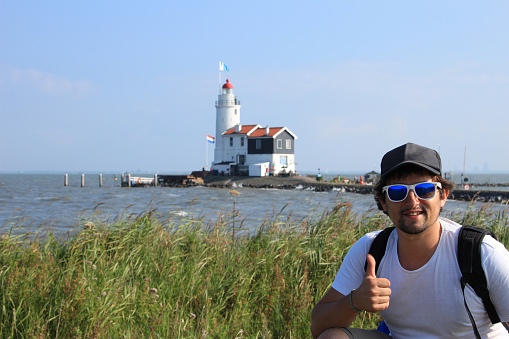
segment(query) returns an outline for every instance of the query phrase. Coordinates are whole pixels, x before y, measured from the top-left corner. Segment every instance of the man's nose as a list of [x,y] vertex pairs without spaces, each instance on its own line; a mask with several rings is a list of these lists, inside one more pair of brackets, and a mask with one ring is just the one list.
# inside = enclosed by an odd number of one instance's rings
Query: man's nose
[[419,198],[418,197],[413,189],[411,189],[408,193],[407,197],[406,197],[405,201],[407,201],[414,204],[419,202]]

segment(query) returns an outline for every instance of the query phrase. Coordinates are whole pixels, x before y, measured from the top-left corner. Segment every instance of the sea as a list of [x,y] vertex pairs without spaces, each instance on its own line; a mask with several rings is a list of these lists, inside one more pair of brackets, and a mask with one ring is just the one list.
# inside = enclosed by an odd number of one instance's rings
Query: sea
[[[123,217],[134,216],[154,210],[164,217],[169,217],[176,221],[183,221],[200,218],[209,223],[214,223],[221,216],[230,215],[235,207],[237,227],[241,222],[243,231],[250,233],[256,232],[264,220],[285,220],[289,218],[297,223],[305,219],[314,220],[341,203],[350,203],[354,213],[360,217],[378,212],[375,202],[371,194],[358,194],[345,192],[339,189],[327,192],[318,192],[300,187],[293,189],[262,189],[237,186],[232,188],[211,188],[200,186],[183,188],[161,187],[121,187],[121,174],[102,174],[102,186],[99,185],[99,174],[85,174],[83,188],[81,174],[68,174],[68,185],[64,186],[64,174],[0,174],[0,233],[25,234],[36,234],[42,230],[48,230],[58,236],[66,236],[80,229],[87,220],[98,218],[103,221],[111,221],[118,216]],[[509,174],[481,174],[469,176],[469,182],[475,187],[474,183],[495,185],[499,183],[509,183]],[[470,202],[448,200],[443,212],[461,211],[473,205]],[[495,203],[485,203],[475,202],[473,208],[485,205],[496,210],[508,210],[508,206]],[[509,190],[509,187],[482,186],[478,188],[494,190]],[[343,177],[354,179],[360,174],[340,174]],[[324,174],[324,179],[329,180],[338,174]],[[136,176],[153,177],[153,174],[144,174],[136,173]],[[232,190],[238,191],[238,195],[231,195]],[[462,178],[453,176],[457,183]]]

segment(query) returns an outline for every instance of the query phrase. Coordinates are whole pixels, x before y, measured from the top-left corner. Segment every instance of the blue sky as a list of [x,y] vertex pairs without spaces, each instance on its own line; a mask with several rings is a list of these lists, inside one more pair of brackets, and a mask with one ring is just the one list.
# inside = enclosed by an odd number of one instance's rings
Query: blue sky
[[[169,1],[76,2],[50,1],[31,2],[1,0],[0,8],[0,171],[140,171],[160,173],[201,169],[206,161],[205,134],[215,134],[215,106],[219,85],[218,62],[223,61],[231,70],[221,74],[223,83],[228,77],[241,104],[241,123],[276,127],[285,126],[298,136],[295,147],[298,171],[348,172],[378,170],[381,157],[387,151],[406,142],[414,142],[440,151],[445,171],[461,171],[465,161],[466,171],[509,171],[509,2],[505,1],[260,1],[253,2]],[[209,146],[209,162],[214,158]]]

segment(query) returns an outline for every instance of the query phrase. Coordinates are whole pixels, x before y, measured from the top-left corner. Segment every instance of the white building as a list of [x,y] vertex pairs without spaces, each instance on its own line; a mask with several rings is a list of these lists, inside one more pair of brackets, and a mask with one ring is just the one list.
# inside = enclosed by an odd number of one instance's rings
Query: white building
[[232,85],[227,79],[216,102],[216,132],[214,161],[212,165],[212,169],[226,174],[259,176],[268,175],[278,175],[296,172],[294,151],[296,136],[286,127],[263,127],[259,125],[241,125],[240,120],[240,103],[234,95]]

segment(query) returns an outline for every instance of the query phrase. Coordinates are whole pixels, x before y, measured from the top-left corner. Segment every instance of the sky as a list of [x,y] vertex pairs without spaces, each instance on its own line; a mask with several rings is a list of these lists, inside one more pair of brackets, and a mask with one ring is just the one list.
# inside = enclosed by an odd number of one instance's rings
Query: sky
[[[215,135],[215,104],[220,86],[228,77],[241,104],[240,123],[276,127],[287,126],[298,138],[295,143],[296,171],[340,173],[379,171],[381,157],[388,151],[409,141],[438,150],[442,158],[444,171],[460,172],[509,171],[509,2],[500,0],[484,1],[299,1],[106,1],[0,1],[0,171],[89,171],[140,171],[150,173],[188,172],[200,169],[213,160],[213,147],[206,144],[206,134]],[[229,67],[229,72],[219,72],[219,60]]]

